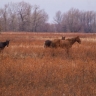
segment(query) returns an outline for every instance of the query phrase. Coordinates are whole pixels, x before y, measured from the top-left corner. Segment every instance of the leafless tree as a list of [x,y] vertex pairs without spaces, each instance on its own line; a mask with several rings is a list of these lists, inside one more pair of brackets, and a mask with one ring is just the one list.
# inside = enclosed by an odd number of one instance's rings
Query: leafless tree
[[2,24],[1,23],[3,31],[7,31],[8,18],[8,13],[7,9],[8,11],[8,6],[6,5],[5,4],[4,8],[0,9],[0,20]]
[[17,8],[16,3],[9,3],[8,6],[8,23],[7,27],[8,25],[8,30],[11,31],[17,31],[18,29],[17,20],[18,22],[17,17],[17,13],[16,6]]
[[[68,12],[61,14],[61,13],[59,10],[56,14],[56,16],[54,20],[56,25],[56,31],[62,30],[64,32],[68,32],[66,31],[71,32],[81,32],[79,31],[86,32],[95,32],[96,28],[96,12],[90,11],[81,11],[77,9],[72,8],[72,10],[71,8]],[[60,28],[59,30],[57,29]]]
[[69,31],[72,32],[78,32],[80,29],[80,21],[79,16],[80,18],[80,13],[78,9],[72,9],[74,8],[71,9],[67,12],[65,18],[66,16],[66,22],[67,24],[66,25]]
[[31,8],[32,6],[28,3],[21,1],[23,2],[18,3],[17,6],[17,10],[18,18],[19,22],[18,20],[19,26],[19,30],[22,31],[26,31],[26,26],[27,26],[29,22],[29,18],[31,13]]
[[61,12],[62,11],[57,11],[55,16],[54,19],[55,27],[57,31],[57,32],[61,32],[62,30],[62,26],[61,21],[62,23],[63,16]]
[[3,8],[0,8],[0,31],[24,31],[41,32],[96,32],[96,12],[92,11],[81,11],[77,9],[73,8],[71,8],[68,12],[62,13],[61,11],[57,11],[53,19],[54,19],[54,22],[52,23],[48,23],[48,14],[42,9],[39,6],[35,5],[30,5],[30,4],[23,1],[22,2],[14,3],[10,3],[6,4]]
[[31,31],[35,32],[39,30],[37,29],[41,29],[39,28],[41,27],[45,24],[48,19],[48,16],[46,12],[45,11],[40,9],[39,6],[35,5],[31,16]]

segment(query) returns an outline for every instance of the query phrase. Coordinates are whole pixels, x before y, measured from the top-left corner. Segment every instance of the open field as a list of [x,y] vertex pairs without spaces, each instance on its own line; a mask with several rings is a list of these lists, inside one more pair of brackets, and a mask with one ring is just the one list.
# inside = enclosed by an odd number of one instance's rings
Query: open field
[[[3,53],[4,54],[0,53],[0,96],[96,96],[96,34],[72,33],[50,33],[52,34],[46,33],[25,33],[21,32],[19,33],[15,33],[9,32],[11,33],[1,33],[0,36],[0,41],[5,41],[6,39],[10,39],[10,42],[9,47],[5,47],[4,51],[3,49]],[[72,47],[70,51],[70,55],[68,56],[65,51],[65,50],[60,48],[56,49],[49,49],[51,48],[45,49],[44,46],[44,41],[48,39],[52,40],[56,38],[61,38],[61,36],[65,36],[67,38],[75,37],[76,36],[80,36],[81,40],[81,44],[75,43]]]

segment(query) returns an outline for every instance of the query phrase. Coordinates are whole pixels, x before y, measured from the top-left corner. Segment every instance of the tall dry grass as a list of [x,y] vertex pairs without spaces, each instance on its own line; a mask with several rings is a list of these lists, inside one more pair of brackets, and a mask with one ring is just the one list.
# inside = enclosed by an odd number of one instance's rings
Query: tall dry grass
[[[3,50],[3,54],[0,53],[0,96],[96,96],[96,45],[96,41],[95,39],[96,35],[88,34],[60,34],[44,34],[30,34],[32,33],[24,35],[25,34],[1,34],[0,36],[0,40],[11,39],[8,49],[7,47]],[[55,49],[51,49],[49,48],[45,49],[43,48],[43,44],[46,38],[47,39],[59,38],[63,35],[70,37],[77,35],[81,36],[82,43],[81,44],[75,43],[70,51],[70,55],[68,56],[65,51],[64,49],[59,49],[61,48]],[[94,39],[93,41],[90,39]]]

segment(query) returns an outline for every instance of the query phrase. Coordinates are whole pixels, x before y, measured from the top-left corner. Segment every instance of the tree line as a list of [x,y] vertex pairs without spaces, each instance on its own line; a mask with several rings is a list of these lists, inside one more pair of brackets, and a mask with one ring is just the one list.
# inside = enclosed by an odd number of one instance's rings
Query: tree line
[[53,19],[54,22],[50,23],[48,23],[48,14],[44,11],[46,10],[41,9],[40,7],[36,5],[32,5],[23,1],[22,2],[14,3],[10,3],[6,4],[3,8],[0,8],[0,31],[6,31],[4,32],[10,31],[15,32],[19,31],[36,32],[88,32],[86,33],[92,32],[96,32],[96,12],[92,11],[81,11],[77,9],[73,8],[71,8],[68,12],[62,13],[61,11],[57,11]]

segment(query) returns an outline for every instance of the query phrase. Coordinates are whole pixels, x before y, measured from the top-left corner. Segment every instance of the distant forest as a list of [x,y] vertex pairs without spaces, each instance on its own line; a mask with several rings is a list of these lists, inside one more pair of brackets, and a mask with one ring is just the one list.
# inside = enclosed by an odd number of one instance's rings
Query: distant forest
[[57,11],[55,15],[54,13],[53,21],[55,22],[51,23],[48,23],[48,15],[45,11],[44,9],[40,9],[40,7],[36,5],[31,5],[28,3],[21,1],[23,2],[14,3],[10,3],[6,4],[3,8],[0,8],[0,31],[3,32],[10,32],[8,31],[17,32],[35,32],[83,32],[87,33],[94,32],[95,34],[96,30],[96,12],[92,11],[81,11],[77,9],[73,8],[71,8],[68,12],[64,13],[60,12],[62,11]]

